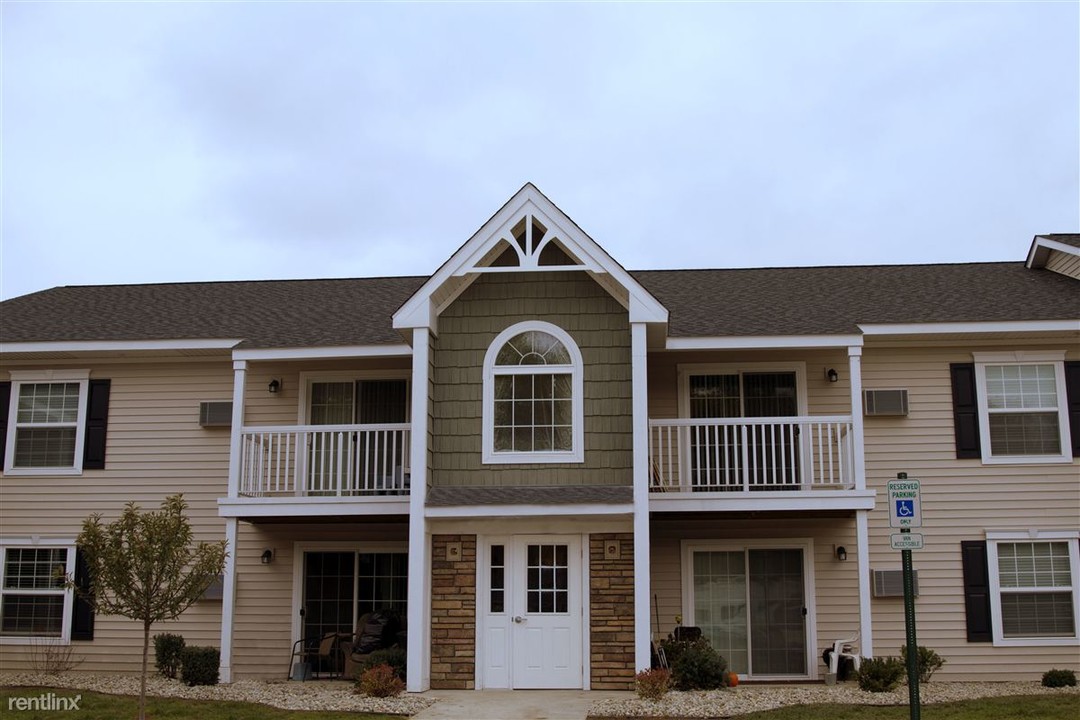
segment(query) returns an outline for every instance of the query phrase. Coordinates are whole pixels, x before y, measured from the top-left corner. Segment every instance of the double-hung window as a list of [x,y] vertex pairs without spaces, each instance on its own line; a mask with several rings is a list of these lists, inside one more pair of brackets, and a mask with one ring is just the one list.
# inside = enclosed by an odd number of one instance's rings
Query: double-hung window
[[65,643],[70,638],[73,592],[65,587],[65,580],[74,574],[75,550],[72,545],[36,545],[26,544],[0,545],[0,642],[25,642],[29,638],[58,638]]
[[540,463],[581,462],[583,458],[583,390],[581,353],[569,334],[556,326],[541,322],[525,322],[506,329],[490,345],[484,363],[483,459],[485,463]]
[[5,454],[5,473],[18,474],[76,474],[82,473],[89,377],[89,370],[33,372],[12,371],[12,400],[9,415]]
[[1076,624],[1080,609],[1080,588],[1077,532],[1036,532],[1034,539],[1028,533],[988,533],[987,548],[987,563],[991,584],[991,612],[995,644],[1016,645],[1079,644]]
[[989,463],[1067,462],[1073,458],[1069,438],[1067,406],[1065,395],[1064,352],[1050,353],[975,353],[975,371],[978,398],[980,433],[984,439],[981,445],[983,462]]

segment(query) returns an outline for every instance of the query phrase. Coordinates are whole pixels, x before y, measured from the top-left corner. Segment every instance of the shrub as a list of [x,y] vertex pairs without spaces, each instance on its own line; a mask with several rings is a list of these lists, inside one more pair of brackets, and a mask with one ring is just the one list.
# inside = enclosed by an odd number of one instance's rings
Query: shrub
[[674,661],[668,656],[676,687],[681,690],[709,690],[723,687],[727,682],[726,662],[710,645],[707,639],[702,638],[691,642],[676,641],[672,644],[677,646]]
[[181,681],[190,686],[203,685],[216,685],[219,681],[219,674],[220,654],[217,648],[210,647],[188,646],[183,649],[180,656],[181,666]]
[[643,699],[654,700],[662,699],[670,690],[672,682],[672,674],[669,669],[661,668],[655,668],[639,672],[635,677],[635,688],[638,696]]
[[181,654],[185,647],[185,642],[182,636],[173,634],[164,633],[153,636],[155,659],[155,667],[162,676],[172,679],[176,679],[181,663]]
[[359,674],[380,665],[387,665],[391,667],[397,677],[403,681],[407,681],[407,655],[405,649],[398,647],[392,647],[372,652],[360,665]]
[[70,671],[79,665],[84,658],[74,656],[75,645],[69,644],[61,644],[60,638],[48,637],[31,638],[30,646],[28,650],[28,661],[31,668],[36,672],[51,674],[58,674]]
[[393,668],[385,663],[366,670],[360,674],[358,691],[362,694],[371,697],[393,697],[399,695],[405,688],[405,683],[395,675]]
[[[946,660],[940,656],[932,649],[919,645],[917,652],[917,670],[920,683],[925,683],[930,681],[931,676],[945,664]],[[907,645],[901,647],[901,661],[906,667],[907,663]]]
[[1052,669],[1043,674],[1041,682],[1043,686],[1055,688],[1058,687],[1074,687],[1078,684],[1075,672],[1069,669]]
[[870,692],[890,692],[900,685],[906,672],[906,666],[898,658],[892,657],[863,658],[857,677],[860,689]]

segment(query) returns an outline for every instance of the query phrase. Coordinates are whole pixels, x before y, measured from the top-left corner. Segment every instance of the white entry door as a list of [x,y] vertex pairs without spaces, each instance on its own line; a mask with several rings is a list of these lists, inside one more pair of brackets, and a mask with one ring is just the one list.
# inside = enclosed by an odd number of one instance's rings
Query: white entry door
[[514,537],[512,565],[506,570],[513,575],[508,588],[511,594],[510,631],[512,666],[512,684],[515,689],[557,689],[582,687],[582,614],[581,543],[580,536],[535,535]]

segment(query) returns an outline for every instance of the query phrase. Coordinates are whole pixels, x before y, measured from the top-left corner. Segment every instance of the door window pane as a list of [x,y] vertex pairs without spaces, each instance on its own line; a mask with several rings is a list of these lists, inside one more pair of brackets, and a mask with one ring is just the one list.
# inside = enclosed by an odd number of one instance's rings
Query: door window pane
[[526,606],[529,613],[549,614],[566,613],[568,606],[569,579],[568,550],[566,545],[551,544],[535,545],[529,544],[527,548],[526,589]]
[[694,621],[717,652],[727,660],[731,671],[746,673],[749,668],[749,652],[747,628],[747,582],[744,552],[740,551],[694,552]]

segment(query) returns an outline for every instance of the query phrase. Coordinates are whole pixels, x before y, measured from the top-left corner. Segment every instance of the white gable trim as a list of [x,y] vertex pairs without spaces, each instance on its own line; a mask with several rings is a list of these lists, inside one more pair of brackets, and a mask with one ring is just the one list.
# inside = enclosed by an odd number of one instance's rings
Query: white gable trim
[[[511,227],[527,214],[534,215],[583,265],[573,267],[600,276],[609,276],[628,291],[630,322],[667,323],[668,311],[619,264],[532,184],[528,182],[435,272],[431,277],[393,316],[394,329],[425,328],[435,331],[439,308],[433,307],[432,296],[454,277],[466,277],[470,282],[482,272],[477,264],[509,233]],[[542,248],[538,247],[526,269],[547,271],[566,267],[554,268],[532,264]],[[515,243],[511,242],[522,260],[524,256]],[[521,273],[521,267],[512,269]]]
[[957,322],[896,324],[863,324],[858,326],[864,335],[907,335],[936,334],[1022,332],[1080,332],[1080,320],[1046,320],[1042,321]]
[[1026,267],[1030,269],[1045,267],[1051,251],[1057,251],[1076,256],[1080,256],[1080,248],[1063,243],[1041,236],[1036,236],[1034,239],[1026,260]]

